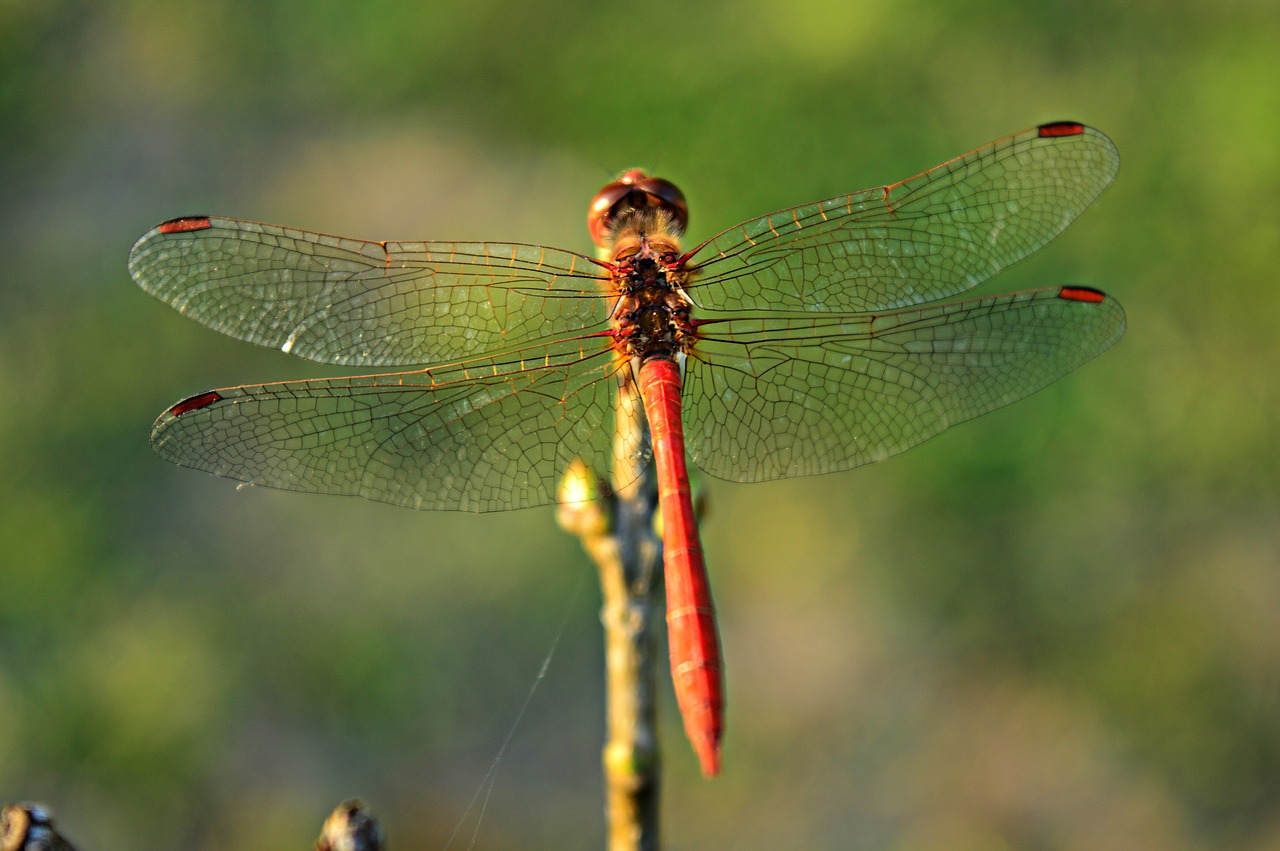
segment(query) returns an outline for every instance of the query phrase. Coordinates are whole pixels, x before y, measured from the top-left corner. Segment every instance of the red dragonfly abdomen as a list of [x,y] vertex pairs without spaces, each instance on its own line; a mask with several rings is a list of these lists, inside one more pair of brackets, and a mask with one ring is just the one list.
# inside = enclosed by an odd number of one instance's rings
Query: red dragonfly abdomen
[[681,376],[679,367],[672,359],[657,357],[647,360],[640,369],[639,386],[651,434],[663,530],[664,564],[669,648],[674,688],[687,734],[699,758],[703,774],[710,777],[719,773],[719,745],[723,730],[723,701],[722,669],[713,603],[693,508],[687,468],[681,413]]

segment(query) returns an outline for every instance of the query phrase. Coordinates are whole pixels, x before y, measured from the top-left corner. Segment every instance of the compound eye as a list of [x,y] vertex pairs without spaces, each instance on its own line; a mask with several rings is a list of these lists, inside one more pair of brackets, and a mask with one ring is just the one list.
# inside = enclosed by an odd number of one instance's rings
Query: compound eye
[[687,227],[688,219],[688,207],[685,197],[679,188],[673,183],[665,179],[653,177],[648,177],[636,183],[636,187],[650,197],[650,204],[658,206],[668,212],[678,224],[682,232]]
[[587,219],[588,228],[594,242],[603,247],[609,243],[610,231],[620,214],[629,209],[642,209],[656,207],[665,210],[677,223],[682,231],[687,223],[687,204],[682,193],[674,184],[663,179],[650,177],[643,170],[633,169],[625,172],[615,181],[607,185],[596,194],[588,210]]
[[608,233],[616,214],[615,208],[635,189],[635,181],[646,177],[642,171],[634,170],[623,173],[618,180],[607,185],[596,194],[589,207],[587,215],[588,229],[593,240],[599,246],[606,246]]

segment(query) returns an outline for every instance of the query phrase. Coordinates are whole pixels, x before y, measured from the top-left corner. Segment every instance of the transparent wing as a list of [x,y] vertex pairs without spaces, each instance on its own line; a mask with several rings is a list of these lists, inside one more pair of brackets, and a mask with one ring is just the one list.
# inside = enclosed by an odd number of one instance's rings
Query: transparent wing
[[695,272],[690,295],[702,307],[724,310],[832,312],[878,311],[926,303],[971,289],[1046,244],[1062,231],[1113,181],[1119,165],[1118,152],[1102,132],[1077,124],[1064,122],[1040,126],[995,142],[900,182],[785,210],[728,229],[695,251],[688,267]]
[[1091,289],[1062,287],[875,315],[739,318],[703,324],[696,358],[688,359],[685,390],[686,440],[691,460],[710,475],[745,482],[832,472],[874,462],[908,449],[955,425],[1021,399],[1068,373],[1112,346],[1122,336],[1126,318],[1117,302]]
[[618,386],[612,352],[590,341],[567,340],[539,350],[538,363],[514,356],[477,360],[436,370],[234,387],[200,394],[177,404],[158,419],[151,433],[152,448],[165,460],[243,482],[305,492],[350,495],[414,508],[488,511],[553,503],[558,479],[572,458],[581,457],[596,471],[612,468],[613,398]]
[[235,338],[286,351],[318,362],[362,366],[397,366],[452,362],[486,351],[604,327],[611,306],[596,283],[601,268],[583,255],[532,245],[490,243],[370,242],[227,218],[193,217],[169,221],[148,231],[135,243],[129,258],[130,273],[143,289],[200,323]]

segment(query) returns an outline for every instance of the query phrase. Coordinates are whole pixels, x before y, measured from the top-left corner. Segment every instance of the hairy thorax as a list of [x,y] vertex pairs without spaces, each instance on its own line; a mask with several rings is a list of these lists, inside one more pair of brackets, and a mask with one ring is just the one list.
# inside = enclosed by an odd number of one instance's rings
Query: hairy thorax
[[692,348],[697,336],[692,316],[692,305],[684,291],[688,274],[682,267],[678,231],[664,213],[649,211],[637,211],[618,224],[612,248],[612,284],[619,297],[612,319],[615,349],[621,357],[642,362],[655,357],[679,359]]

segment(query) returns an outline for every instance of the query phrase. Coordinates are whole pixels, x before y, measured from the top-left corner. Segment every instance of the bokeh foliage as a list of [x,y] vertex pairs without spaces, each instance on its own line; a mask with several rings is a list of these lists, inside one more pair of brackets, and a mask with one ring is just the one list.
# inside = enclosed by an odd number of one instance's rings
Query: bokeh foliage
[[1267,849],[1280,842],[1280,381],[1280,155],[1280,25],[1272,2],[923,2],[501,3],[492,0],[151,3],[8,0],[0,6],[0,669],[0,799],[43,799],[85,849],[304,847],[338,799],[364,794],[389,824],[396,847],[441,847],[465,812],[556,636],[560,649],[507,753],[479,832],[485,848],[591,847],[600,843],[601,662],[591,570],[545,509],[490,516],[420,514],[352,501],[249,490],[161,464],[145,445],[150,420],[177,397],[218,385],[333,373],[205,331],[138,292],[123,269],[129,244],[152,223],[184,213],[215,212],[373,238],[519,239],[585,250],[584,203],[614,171],[636,164],[660,169],[689,193],[695,240],[754,213],[899,178],[1034,122],[1072,118],[1103,128],[1124,159],[1118,184],[1061,239],[981,292],[1072,282],[1106,289],[1126,305],[1131,330],[1118,348],[1047,391],[874,469],[750,488],[713,482],[705,534],[728,654],[729,724],[723,780],[702,783],[668,710],[666,832],[674,847]]

